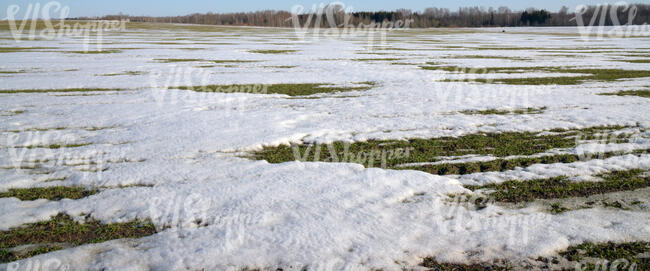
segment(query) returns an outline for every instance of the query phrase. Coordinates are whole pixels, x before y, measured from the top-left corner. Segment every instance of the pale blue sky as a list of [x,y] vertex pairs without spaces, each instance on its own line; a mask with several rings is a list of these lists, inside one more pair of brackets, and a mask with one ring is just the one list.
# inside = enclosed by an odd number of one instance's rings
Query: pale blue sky
[[[330,3],[334,1],[294,0],[250,0],[228,1],[219,0],[215,1],[203,0],[80,0],[58,0],[61,4],[70,8],[70,17],[116,14],[120,12],[131,15],[148,15],[153,16],[184,15],[197,12],[202,13],[211,12],[218,13],[242,11],[252,11],[269,9],[282,10],[290,10],[295,5],[302,5],[310,9],[313,4]],[[399,8],[407,8],[416,11],[420,11],[428,7],[441,7],[455,9],[461,6],[477,6],[492,7],[507,6],[514,10],[519,10],[531,7],[548,9],[554,11],[558,10],[561,6],[566,5],[572,10],[577,6],[583,4],[590,4],[617,3],[621,0],[547,0],[543,1],[535,0],[519,0],[515,1],[495,0],[449,0],[445,1],[435,0],[403,0],[399,1],[379,0],[346,0],[341,2],[357,11],[393,10]],[[17,16],[19,18],[24,17],[26,7],[30,3],[39,3],[43,5],[50,1],[16,0],[0,0],[0,18],[5,19],[7,15],[7,8],[11,5],[18,5],[22,7]],[[650,0],[637,0],[630,3],[644,3],[649,4]],[[60,16],[51,16],[57,18]]]

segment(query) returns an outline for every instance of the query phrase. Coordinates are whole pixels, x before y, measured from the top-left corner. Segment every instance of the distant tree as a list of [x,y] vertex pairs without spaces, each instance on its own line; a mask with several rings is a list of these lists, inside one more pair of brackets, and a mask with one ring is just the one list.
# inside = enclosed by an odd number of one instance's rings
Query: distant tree
[[[412,20],[409,26],[415,28],[442,27],[525,26],[576,26],[576,20],[571,19],[581,15],[587,22],[596,17],[596,22],[600,22],[600,16],[605,16],[603,25],[626,24],[630,23],[637,24],[650,23],[650,4],[635,4],[630,6],[614,5],[588,6],[580,15],[570,11],[568,7],[564,7],[554,14],[544,10],[529,9],[524,11],[513,11],[506,7],[493,8],[487,9],[479,7],[462,7],[455,11],[444,8],[428,8],[421,12],[415,12],[404,9],[394,11],[360,12],[349,13],[349,24],[355,26],[360,24],[381,23],[385,21],[406,20]],[[293,14],[287,11],[266,10],[254,12],[189,14],[184,16],[162,17],[132,16],[120,14],[91,19],[106,19],[110,20],[121,19],[128,19],[133,22],[189,23],[196,24],[223,25],[244,25],[278,27],[292,27],[294,23],[291,19]],[[346,17],[343,9],[339,6],[331,5],[329,11],[334,23],[324,15],[318,26],[314,17],[309,22],[309,14],[299,14],[298,19],[302,27],[308,25],[312,27],[342,27]],[[81,17],[75,19],[90,19]],[[618,20],[612,20],[613,16]]]
[[525,25],[540,25],[545,24],[547,20],[551,19],[551,15],[548,11],[544,10],[527,10],[522,13],[520,21]]

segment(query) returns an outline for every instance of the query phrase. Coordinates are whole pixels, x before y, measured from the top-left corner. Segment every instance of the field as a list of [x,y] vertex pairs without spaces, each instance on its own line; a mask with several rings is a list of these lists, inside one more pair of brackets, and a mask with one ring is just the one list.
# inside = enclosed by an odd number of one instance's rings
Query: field
[[369,34],[312,33],[294,29],[129,23],[124,30],[90,35],[15,40],[5,21],[0,28],[0,270],[31,270],[37,264],[63,270],[150,270],[523,270],[528,269],[599,270],[617,261],[620,268],[650,269],[650,34],[621,37],[582,35],[574,28],[412,29]]

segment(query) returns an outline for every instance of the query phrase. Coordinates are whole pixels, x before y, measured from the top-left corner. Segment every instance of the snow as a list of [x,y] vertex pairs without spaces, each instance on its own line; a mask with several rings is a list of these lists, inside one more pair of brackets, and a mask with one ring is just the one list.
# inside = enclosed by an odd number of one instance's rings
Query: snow
[[[537,208],[513,209],[492,205],[479,211],[449,201],[448,194],[468,192],[462,185],[562,176],[587,176],[617,169],[637,168],[650,169],[650,155],[629,155],[566,164],[536,165],[523,169],[456,176],[435,176],[423,172],[368,169],[356,164],[295,162],[274,164],[237,157],[236,153],[277,144],[457,136],[479,132],[528,131],[610,125],[650,126],[650,101],[636,97],[601,96],[596,94],[649,86],[648,78],[608,82],[592,82],[575,86],[518,86],[439,82],[443,78],[541,76],[545,73],[470,75],[421,70],[417,65],[391,65],[390,61],[362,62],[349,60],[371,56],[356,54],[367,46],[366,38],[321,39],[317,41],[293,42],[290,46],[268,44],[296,37],[290,28],[267,33],[260,29],[232,28],[241,37],[215,38],[213,33],[172,32],[134,33],[106,36],[104,48],[147,47],[115,54],[69,54],[55,51],[81,50],[78,39],[66,38],[50,41],[26,41],[15,46],[63,47],[53,51],[4,53],[0,70],[25,70],[29,72],[0,77],[0,89],[48,89],[80,87],[127,88],[131,91],[98,92],[93,96],[69,96],[79,93],[0,94],[1,111],[24,110],[23,114],[9,114],[0,118],[0,189],[69,185],[112,188],[86,198],[75,200],[21,202],[13,198],[0,198],[0,230],[45,220],[61,211],[76,217],[86,213],[105,223],[150,218],[163,232],[136,240],[120,240],[62,250],[19,262],[20,267],[35,259],[57,259],[77,269],[116,269],[145,270],[273,268],[326,270],[383,268],[389,271],[419,264],[423,257],[434,256],[440,260],[461,262],[550,255],[570,245],[588,241],[650,240],[649,212],[598,209],[576,210],[553,216]],[[613,47],[618,51],[647,51],[647,38],[582,40],[579,36],[569,39],[537,34],[501,34],[479,29],[475,34],[435,34],[435,30],[417,30],[395,33],[389,44],[396,48],[427,49],[439,45],[414,42],[422,38],[445,39],[441,46],[467,44],[510,47]],[[377,57],[399,57],[410,63],[440,62],[452,65],[517,66],[565,66],[646,69],[650,66],[614,61],[610,53],[593,53],[584,58],[539,57],[531,51],[482,51],[478,53],[536,58],[534,62],[501,60],[447,59],[440,56],[473,54],[472,50],[451,49],[438,51],[396,51]],[[208,93],[162,89],[166,86],[211,84],[323,83],[348,84],[367,81],[379,83],[372,90],[343,93],[348,98],[292,99],[280,94]],[[463,115],[457,111],[493,108],[518,108],[547,106],[545,113],[533,115]],[[264,62],[234,63],[240,67],[194,68],[207,62],[159,63],[158,58],[175,58],[260,60]],[[15,167],[46,158],[51,160],[41,174]],[[78,148],[48,149],[16,147],[55,144],[92,143]],[[249,49],[298,49],[292,54],[253,54]],[[171,37],[190,37],[180,45],[156,45],[151,42],[170,41]],[[145,71],[149,74],[126,76],[96,76],[127,71]],[[606,144],[605,150],[629,150],[629,144]],[[522,31],[567,32],[567,28],[522,29]],[[274,65],[296,65],[291,69],[268,69]],[[632,148],[647,148],[647,140],[640,140]],[[232,45],[199,44],[225,41]],[[581,145],[588,150],[605,145]],[[179,50],[197,46],[206,50]],[[63,130],[31,130],[59,127]]]

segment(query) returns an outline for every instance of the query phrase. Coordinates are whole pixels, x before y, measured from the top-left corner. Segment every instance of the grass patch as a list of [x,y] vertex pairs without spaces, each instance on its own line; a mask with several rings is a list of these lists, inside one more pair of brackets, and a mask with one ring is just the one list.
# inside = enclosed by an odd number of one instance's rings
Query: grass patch
[[630,60],[617,60],[617,61],[629,63],[650,63],[650,59],[634,59]]
[[113,50],[103,50],[85,51],[65,51],[65,53],[82,54],[107,54],[120,53],[123,51],[119,50],[115,50],[111,49]]
[[420,265],[430,270],[439,271],[483,271],[506,270],[510,270],[509,268],[490,264],[485,263],[483,264],[467,264],[445,263],[441,263],[435,260],[435,257],[426,257]]
[[404,60],[401,58],[360,58],[358,59],[350,59],[353,61],[363,61],[367,62],[376,61],[395,61]]
[[253,53],[264,54],[285,54],[297,52],[297,50],[250,50],[249,52]]
[[40,148],[53,149],[70,148],[74,148],[86,146],[93,144],[91,143],[78,143],[74,144],[59,144],[41,145],[37,145],[19,146],[14,148],[25,148],[29,149]]
[[549,69],[546,67],[466,67],[458,66],[440,65],[439,63],[431,62],[427,62],[427,66],[419,66],[423,69],[428,70],[436,70],[450,72],[454,72],[474,74],[500,73],[508,74],[523,73],[533,71],[543,71],[543,69]]
[[[609,261],[610,263],[620,259],[624,259],[628,261],[630,265],[636,264],[636,270],[650,270],[650,259],[637,258],[638,254],[648,253],[650,250],[650,242],[632,242],[619,244],[611,242],[605,243],[585,243],[575,246],[571,246],[565,251],[559,254],[571,261],[578,262],[584,262],[586,257],[600,259],[601,263],[587,263],[586,269],[580,269],[583,270],[600,270],[603,259]],[[626,270],[631,266],[625,266],[620,264],[621,270]],[[628,269],[633,271],[633,268]]]
[[126,72],[117,73],[103,74],[98,76],[120,76],[125,75],[134,76],[147,74],[147,72],[139,71],[124,71]]
[[513,114],[517,115],[530,114],[540,114],[544,112],[548,107],[541,107],[539,108],[530,108],[510,110],[489,109],[485,110],[468,110],[460,111],[460,113],[470,115],[506,115]]
[[[554,77],[526,78],[509,78],[493,79],[491,82],[515,85],[574,85],[581,84],[586,81],[612,82],[622,79],[626,79],[650,77],[650,70],[631,70],[609,69],[570,69],[566,70],[558,69],[547,70],[550,72],[573,73],[581,73],[590,74],[592,75],[580,76]],[[486,79],[478,79],[476,81],[480,81]]]
[[59,214],[50,220],[36,223],[28,224],[24,226],[0,232],[0,262],[4,263],[18,260],[60,249],[61,247],[52,247],[48,249],[43,249],[23,255],[13,252],[8,249],[24,245],[33,244],[42,244],[63,243],[75,246],[92,243],[99,243],[115,239],[130,238],[138,238],[154,234],[156,230],[153,224],[149,221],[135,221],[123,223],[102,224],[96,220],[88,219],[82,224],[75,222],[69,215]]
[[186,90],[191,90],[200,92],[243,93],[272,94],[283,94],[291,96],[303,96],[321,93],[331,93],[351,91],[361,91],[370,89],[376,84],[373,82],[360,82],[363,86],[344,87],[321,83],[299,84],[280,84],[258,85],[217,85],[195,86],[189,86],[173,87],[171,88]]
[[297,67],[298,66],[288,65],[279,65],[277,66],[263,66],[263,68],[270,68],[285,69],[289,69]]
[[560,177],[527,181],[509,181],[499,184],[491,184],[480,186],[465,186],[471,190],[486,189],[491,192],[488,194],[495,200],[501,202],[527,202],[539,199],[551,199],[575,197],[584,197],[597,194],[603,194],[613,192],[634,190],[650,186],[650,177],[640,175],[644,173],[642,170],[635,169],[624,171],[616,171],[605,174],[599,175],[603,180],[598,182],[575,182],[570,180],[566,177]]
[[213,60],[210,62],[213,62],[219,64],[237,63],[244,63],[261,62],[257,60]]
[[5,53],[24,52],[34,52],[34,50],[41,50],[60,49],[56,47],[0,47],[0,53]]
[[16,197],[22,201],[31,201],[39,199],[45,199],[55,201],[63,199],[72,199],[74,200],[90,196],[99,192],[97,189],[90,190],[80,187],[72,187],[56,186],[58,187],[36,188],[31,188],[11,189],[7,192],[0,192],[0,198]]
[[[576,141],[575,137],[581,135],[582,139],[588,140],[598,134],[626,128],[622,126],[604,126],[573,130],[553,130],[556,134],[542,134],[535,132],[511,132],[484,134],[473,134],[457,137],[448,137],[425,139],[395,140],[372,140],[365,142],[335,142],[325,145],[303,144],[290,146],[284,145],[269,147],[265,147],[261,150],[251,153],[250,159],[265,160],[271,163],[279,163],[297,160],[306,161],[355,162],[371,167],[381,165],[389,168],[404,169],[401,165],[412,163],[424,163],[440,161],[439,156],[460,156],[472,154],[502,157],[514,155],[530,155],[556,148],[566,148],[575,147]],[[427,171],[426,167],[420,166],[412,169]]]
[[26,71],[24,70],[18,70],[16,71],[0,71],[0,74],[15,74],[26,73]]
[[154,61],[162,63],[171,63],[188,62],[195,62],[206,61],[208,60],[200,59],[153,59]]
[[[622,270],[650,270],[650,259],[637,257],[650,251],[650,242],[639,241],[638,242],[616,243],[611,242],[603,243],[593,243],[589,242],[569,247],[565,250],[559,253],[561,257],[569,261],[569,266],[561,266],[559,261],[555,257],[547,258],[540,257],[534,260],[541,265],[532,268],[527,262],[513,262],[507,259],[496,260],[492,263],[476,263],[468,264],[444,263],[436,261],[435,257],[427,257],[422,260],[421,266],[430,270],[443,271],[484,271],[507,270],[528,270],[532,269],[555,270],[583,270],[587,271],[606,270]],[[623,262],[619,262],[618,266],[614,268],[614,262],[622,259],[627,260],[628,265]],[[632,267],[633,264],[636,268]]]
[[488,55],[453,55],[451,56],[446,56],[443,58],[458,59],[500,59],[507,60],[524,61],[528,61],[532,60],[531,58],[521,57],[502,56]]
[[0,94],[26,93],[40,93],[61,92],[85,92],[108,91],[120,91],[124,89],[118,89],[96,88],[68,88],[66,89],[34,89],[12,90],[0,90]]
[[615,96],[637,96],[646,98],[650,98],[650,90],[627,90],[625,91],[621,91],[613,93],[602,93],[598,95]]
[[[563,154],[534,157],[526,157],[511,159],[497,159],[490,161],[486,161],[459,163],[446,163],[429,165],[425,165],[398,167],[398,169],[423,171],[431,174],[440,175],[460,175],[484,172],[499,172],[516,169],[517,167],[524,168],[537,164],[571,163],[580,161],[584,161],[594,159],[604,159],[620,155],[623,153],[615,152],[609,152],[598,155],[581,157],[574,154]],[[646,153],[650,150],[644,149],[630,152],[634,154],[641,153]]]
[[593,69],[587,68],[583,69],[559,67],[473,67],[445,66],[437,65],[437,63],[426,63],[430,66],[421,66],[422,69],[429,70],[436,70],[452,72],[479,74],[498,73],[512,74],[516,73],[535,72],[563,73],[574,74],[585,74],[576,76],[545,77],[511,78],[481,79],[449,80],[444,80],[448,82],[469,81],[483,83],[498,83],[514,85],[574,85],[581,84],[586,81],[612,82],[621,79],[626,79],[650,77],[650,70],[632,70],[610,69]]

